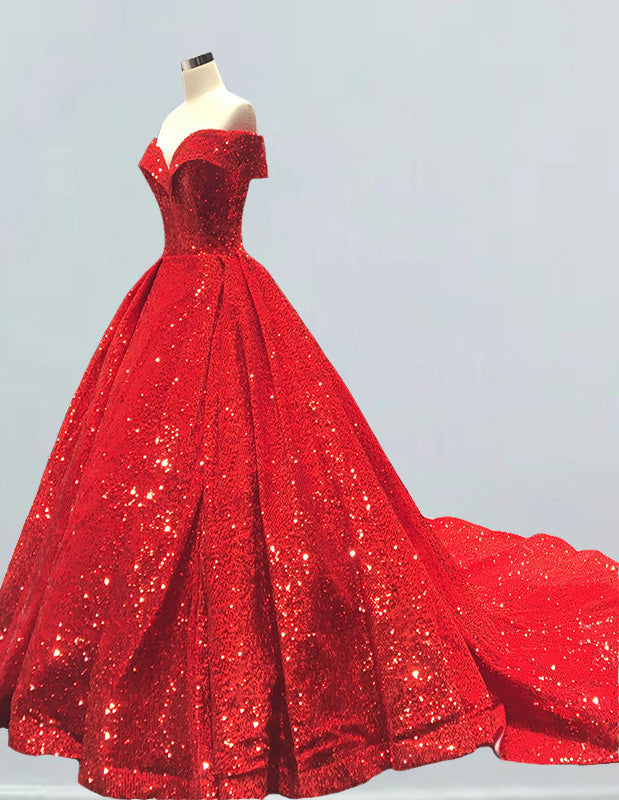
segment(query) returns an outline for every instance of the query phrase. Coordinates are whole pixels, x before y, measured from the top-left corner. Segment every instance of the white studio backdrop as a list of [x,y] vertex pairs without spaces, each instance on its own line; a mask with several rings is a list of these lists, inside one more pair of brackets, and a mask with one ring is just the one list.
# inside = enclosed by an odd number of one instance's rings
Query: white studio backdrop
[[[243,228],[245,248],[269,270],[343,377],[422,513],[429,517],[450,515],[527,536],[541,531],[562,537],[578,549],[595,548],[619,560],[617,503],[618,292],[619,114],[616,98],[618,4],[611,2],[467,0],[282,3],[131,2],[83,0],[52,6],[38,1],[5,9],[1,55],[4,76],[2,320],[2,451],[0,572],[4,574],[71,396],[115,309],[129,288],[162,253],[162,220],[137,163],[169,111],[183,100],[180,60],[211,50],[228,89],[252,101],[266,146],[269,178],[249,185]],[[617,797],[619,765],[530,765],[499,760],[488,747],[463,757],[397,773],[389,771],[343,793],[352,800]],[[0,798],[91,797],[93,793],[76,785],[78,762],[51,756],[31,757],[10,750],[4,728],[0,732]]]

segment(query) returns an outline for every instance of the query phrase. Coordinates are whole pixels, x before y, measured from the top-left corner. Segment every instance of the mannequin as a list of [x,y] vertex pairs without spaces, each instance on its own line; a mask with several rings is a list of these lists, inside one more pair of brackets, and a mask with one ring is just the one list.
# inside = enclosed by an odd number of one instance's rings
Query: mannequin
[[163,121],[157,141],[168,167],[179,144],[191,133],[199,129],[209,128],[256,131],[256,117],[254,108],[248,101],[230,92],[224,84],[211,52],[181,61],[182,74],[185,94],[185,101],[172,110]]

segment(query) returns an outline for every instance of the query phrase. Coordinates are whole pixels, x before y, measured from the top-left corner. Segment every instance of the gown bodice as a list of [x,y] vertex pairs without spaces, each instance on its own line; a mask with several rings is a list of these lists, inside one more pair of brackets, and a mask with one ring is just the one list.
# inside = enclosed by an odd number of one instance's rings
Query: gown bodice
[[155,137],[149,143],[140,161],[139,166],[154,194],[162,216],[165,236],[164,255],[195,254],[214,251],[235,252],[244,250],[242,240],[242,216],[249,183],[252,178],[268,177],[263,136],[252,131],[205,128],[190,133],[177,147],[168,165]]

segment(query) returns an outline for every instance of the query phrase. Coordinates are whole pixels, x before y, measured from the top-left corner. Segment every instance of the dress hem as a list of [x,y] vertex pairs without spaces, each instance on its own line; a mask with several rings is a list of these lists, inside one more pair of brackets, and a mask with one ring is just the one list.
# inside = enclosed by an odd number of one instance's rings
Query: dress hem
[[[176,800],[182,798],[186,800],[260,800],[272,794],[294,799],[332,794],[366,783],[375,776],[387,770],[402,771],[432,763],[459,758],[485,746],[491,747],[497,758],[528,763],[559,764],[599,764],[619,761],[619,754],[587,743],[579,742],[549,742],[540,751],[541,741],[532,733],[510,728],[504,725],[503,709],[500,705],[490,709],[484,709],[469,719],[453,721],[425,734],[415,734],[395,742],[365,743],[347,750],[344,755],[333,758],[337,744],[319,754],[314,753],[298,763],[296,773],[276,765],[263,765],[242,774],[212,774],[208,777],[187,778],[118,766],[107,766],[98,758],[81,761],[83,746],[73,735],[56,727],[52,718],[43,724],[33,716],[21,715],[18,731],[5,722],[1,726],[9,729],[9,748],[26,755],[51,755],[79,760],[78,784],[105,797]],[[528,757],[523,757],[523,742],[529,734],[531,748]],[[44,734],[47,742],[37,746],[35,736]],[[56,743],[50,742],[50,730],[54,733]],[[513,754],[510,745],[515,740]]]

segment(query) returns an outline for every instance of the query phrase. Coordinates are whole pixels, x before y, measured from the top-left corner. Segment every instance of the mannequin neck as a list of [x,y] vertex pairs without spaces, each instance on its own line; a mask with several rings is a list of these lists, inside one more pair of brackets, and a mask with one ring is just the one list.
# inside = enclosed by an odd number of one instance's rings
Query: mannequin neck
[[226,89],[214,60],[187,70],[183,70],[182,76],[185,94],[185,102],[190,102],[211,91],[218,89]]

